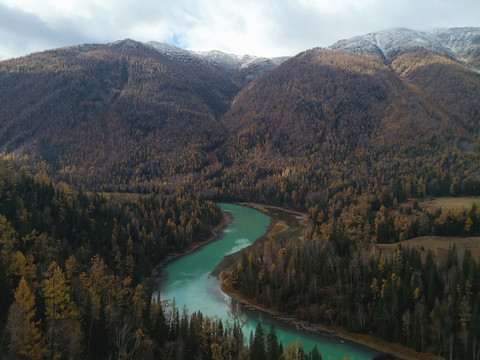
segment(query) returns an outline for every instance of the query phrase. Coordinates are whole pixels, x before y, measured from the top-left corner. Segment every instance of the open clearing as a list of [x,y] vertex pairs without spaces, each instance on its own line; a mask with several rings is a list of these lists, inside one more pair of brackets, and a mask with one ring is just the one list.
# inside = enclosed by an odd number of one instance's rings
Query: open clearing
[[[425,208],[432,210],[435,210],[439,208],[446,209],[460,209],[464,208],[467,209],[471,208],[474,203],[480,203],[480,197],[443,197],[439,198],[427,199],[419,201],[420,207]],[[413,206],[413,200],[412,203]]]
[[[465,238],[457,237],[427,236],[414,238],[403,242],[400,244],[404,247],[414,248],[420,252],[423,259],[427,256],[428,250],[432,250],[440,264],[445,260],[449,249],[455,245],[459,251],[470,250],[475,258],[480,259],[480,237],[469,237]],[[392,256],[396,247],[399,243],[394,244],[376,244],[376,252],[380,251],[387,255]]]
[[[480,237],[456,237],[434,236],[424,236],[407,240],[400,243],[390,244],[376,244],[373,253],[377,254],[381,252],[388,256],[393,255],[395,248],[400,244],[404,247],[414,248],[420,252],[424,260],[429,250],[433,251],[435,257],[439,263],[443,262],[446,258],[449,249],[454,246],[460,251],[470,250],[476,259],[480,259]],[[480,208],[480,197],[441,197],[418,201],[419,206],[424,209],[434,212],[439,208],[443,209],[460,210],[464,209],[469,210],[475,202]],[[414,200],[409,200],[406,204],[413,207]]]

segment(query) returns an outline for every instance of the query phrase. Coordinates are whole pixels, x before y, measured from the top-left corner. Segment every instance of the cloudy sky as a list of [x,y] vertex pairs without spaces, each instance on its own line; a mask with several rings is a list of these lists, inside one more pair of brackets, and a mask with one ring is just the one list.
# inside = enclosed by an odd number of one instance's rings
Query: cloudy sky
[[318,46],[328,46],[341,39],[365,33],[401,27],[419,30],[463,26],[480,26],[480,1],[476,0],[0,0],[0,60],[52,48],[87,43],[105,43],[127,38],[143,41],[155,40],[194,50],[220,50],[228,53],[270,56],[293,55],[303,50]]

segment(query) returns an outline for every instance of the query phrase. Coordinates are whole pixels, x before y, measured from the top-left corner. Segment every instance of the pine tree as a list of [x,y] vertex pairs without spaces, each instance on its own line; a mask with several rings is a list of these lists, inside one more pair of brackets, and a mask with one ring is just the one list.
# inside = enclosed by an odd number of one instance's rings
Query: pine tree
[[271,326],[269,332],[267,336],[266,345],[266,356],[267,360],[278,360],[280,356],[279,350],[279,346],[276,332],[274,326]]
[[17,234],[11,225],[3,215],[0,215],[0,264],[6,272],[8,277],[11,277],[10,270],[11,265],[12,261],[12,257],[15,252],[14,251],[16,239]]
[[265,342],[264,332],[261,323],[259,322],[256,328],[255,333],[253,340],[253,343],[251,344],[250,353],[250,359],[253,360],[262,360],[266,359]]
[[320,354],[316,345],[315,345],[311,352],[310,353],[310,360],[322,360],[322,358]]

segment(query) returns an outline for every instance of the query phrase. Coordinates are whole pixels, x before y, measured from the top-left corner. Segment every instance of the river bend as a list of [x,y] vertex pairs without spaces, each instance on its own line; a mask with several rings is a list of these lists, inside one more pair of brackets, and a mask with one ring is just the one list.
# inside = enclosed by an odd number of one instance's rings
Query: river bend
[[[176,308],[182,310],[185,306],[190,313],[200,310],[204,315],[221,317],[225,321],[228,317],[231,299],[220,291],[218,279],[210,274],[224,256],[234,253],[251,244],[265,233],[270,222],[270,218],[257,210],[247,207],[230,204],[219,204],[220,208],[231,215],[233,219],[217,240],[203,246],[190,254],[183,256],[172,262],[163,269],[164,279],[161,284],[160,293],[162,299],[175,299]],[[297,330],[291,326],[273,319],[263,312],[249,309],[241,309],[248,316],[248,321],[244,328],[245,338],[249,338],[250,332],[254,330],[260,320],[268,332],[269,326],[274,325],[276,329],[278,338],[285,347],[299,339],[304,344],[304,348],[308,353],[316,344],[324,360],[342,360],[346,357],[350,360],[370,360],[378,353],[368,348],[336,338],[312,334]]]

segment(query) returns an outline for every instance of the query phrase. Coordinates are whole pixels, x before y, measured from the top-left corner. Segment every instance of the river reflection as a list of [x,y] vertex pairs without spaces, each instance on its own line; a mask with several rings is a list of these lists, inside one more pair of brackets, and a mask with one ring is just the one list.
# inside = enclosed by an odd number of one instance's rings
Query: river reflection
[[[256,210],[246,207],[230,204],[219,204],[221,209],[231,214],[233,220],[223,232],[219,239],[200,248],[191,254],[182,257],[166,266],[163,270],[165,278],[160,287],[160,294],[162,299],[175,299],[175,304],[178,309],[186,308],[190,314],[199,310],[205,315],[217,316],[225,322],[228,318],[228,314],[231,304],[230,298],[219,290],[218,279],[210,275],[222,258],[227,255],[236,252],[249,245],[265,233],[270,221],[269,217]],[[308,353],[316,344],[324,360],[343,360],[346,356],[350,360],[369,360],[379,353],[370,349],[332,337],[328,337],[306,333],[298,330],[287,324],[273,319],[265,313],[249,309],[241,308],[248,320],[244,327],[244,332],[247,340],[259,321],[265,326],[267,331],[270,326],[275,326],[278,338],[285,347],[300,339],[305,349]]]

